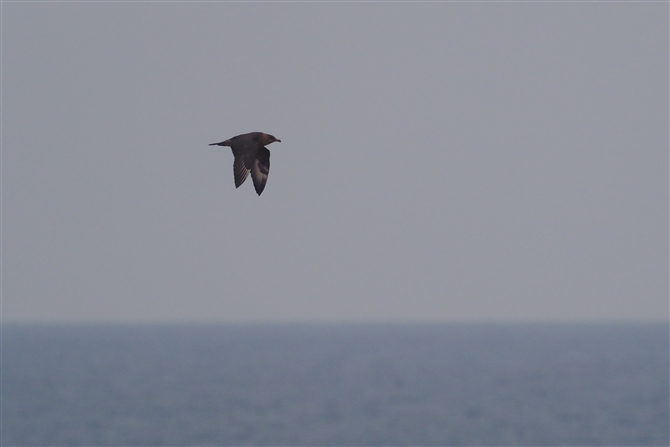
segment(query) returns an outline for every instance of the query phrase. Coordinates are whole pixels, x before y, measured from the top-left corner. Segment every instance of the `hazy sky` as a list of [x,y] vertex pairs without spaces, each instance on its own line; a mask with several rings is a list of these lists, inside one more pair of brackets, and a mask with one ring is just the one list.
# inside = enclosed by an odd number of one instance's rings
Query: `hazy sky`
[[[2,4],[2,308],[4,321],[465,321],[668,320],[668,212],[669,60],[668,3],[86,3],[56,2]],[[234,189],[231,149],[207,145],[250,131],[267,131],[283,141],[270,145],[272,165],[265,193],[258,198],[250,181]]]

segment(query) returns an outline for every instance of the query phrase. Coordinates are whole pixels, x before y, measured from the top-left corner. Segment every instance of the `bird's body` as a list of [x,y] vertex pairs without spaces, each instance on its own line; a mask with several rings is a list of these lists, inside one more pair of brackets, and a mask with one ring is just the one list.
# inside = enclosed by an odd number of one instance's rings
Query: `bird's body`
[[234,156],[234,176],[236,188],[240,186],[246,179],[250,171],[257,195],[261,194],[266,184],[270,166],[270,151],[264,146],[276,141],[281,142],[280,140],[271,135],[260,132],[253,132],[251,133],[239,135],[219,143],[213,143],[209,145],[230,146]]

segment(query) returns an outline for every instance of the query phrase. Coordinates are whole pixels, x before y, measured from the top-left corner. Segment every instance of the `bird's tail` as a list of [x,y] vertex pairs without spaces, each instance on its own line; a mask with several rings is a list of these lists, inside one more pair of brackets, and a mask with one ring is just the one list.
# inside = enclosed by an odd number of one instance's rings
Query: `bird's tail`
[[230,147],[231,145],[231,144],[230,140],[225,140],[225,141],[217,143],[213,143],[209,144],[210,146],[214,145],[221,146],[226,146]]

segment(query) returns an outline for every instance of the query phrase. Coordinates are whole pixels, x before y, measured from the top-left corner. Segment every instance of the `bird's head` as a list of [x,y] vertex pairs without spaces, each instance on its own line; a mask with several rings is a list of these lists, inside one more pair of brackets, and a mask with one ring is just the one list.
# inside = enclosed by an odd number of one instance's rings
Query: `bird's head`
[[280,142],[282,141],[278,139],[272,135],[266,134],[265,135],[265,139],[268,140],[264,143],[266,144],[269,144],[273,142]]

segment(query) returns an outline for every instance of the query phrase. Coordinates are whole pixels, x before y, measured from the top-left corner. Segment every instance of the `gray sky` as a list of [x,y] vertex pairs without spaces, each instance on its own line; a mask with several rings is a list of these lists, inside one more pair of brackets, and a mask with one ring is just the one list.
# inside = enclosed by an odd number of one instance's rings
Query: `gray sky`
[[[48,3],[3,3],[2,8],[2,115],[3,321],[515,321],[668,320],[668,3]],[[269,132],[283,141],[271,145],[272,167],[265,192],[258,198],[250,181],[235,190],[230,149],[207,145],[250,131]]]

